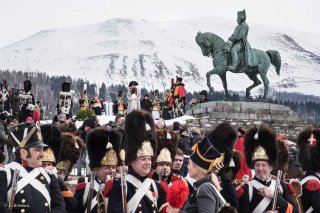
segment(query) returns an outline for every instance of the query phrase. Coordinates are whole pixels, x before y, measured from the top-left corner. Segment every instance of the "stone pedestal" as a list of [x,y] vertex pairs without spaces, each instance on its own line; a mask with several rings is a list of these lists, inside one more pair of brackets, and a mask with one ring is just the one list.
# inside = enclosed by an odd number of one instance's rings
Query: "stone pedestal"
[[277,131],[280,134],[285,134],[292,138],[296,138],[298,132],[304,128],[307,124],[289,107],[282,105],[257,102],[238,102],[212,101],[197,105],[196,107],[191,110],[187,111],[186,115],[191,115],[196,118],[187,122],[187,127],[198,127],[204,132],[214,128],[217,125],[223,122],[228,122],[236,128],[240,127],[249,128],[255,125],[266,124]]

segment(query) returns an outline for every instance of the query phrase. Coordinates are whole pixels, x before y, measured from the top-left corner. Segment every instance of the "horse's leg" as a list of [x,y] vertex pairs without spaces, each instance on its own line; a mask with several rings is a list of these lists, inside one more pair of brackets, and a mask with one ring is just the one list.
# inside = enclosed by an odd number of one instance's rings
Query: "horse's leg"
[[225,92],[225,96],[224,100],[228,100],[230,96],[229,95],[227,87],[226,74],[226,72],[225,72],[221,74],[219,74],[220,79],[221,78]]
[[251,89],[252,89],[257,86],[261,84],[261,81],[257,78],[257,74],[251,73],[246,73],[246,74],[254,83],[250,86],[247,88],[246,89],[246,97],[249,97],[251,93]]
[[214,90],[212,86],[211,87],[210,76],[214,74],[215,74],[219,75],[225,73],[226,71],[226,61],[221,60],[213,59],[213,65],[214,69],[210,70],[212,71],[207,72],[206,76],[207,78],[207,85],[209,88],[210,92],[213,92]]
[[214,75],[214,70],[210,70],[212,71],[207,72],[206,76],[207,80],[207,85],[209,89],[210,92],[213,93],[214,89],[211,85],[210,78],[213,73]]
[[264,93],[263,100],[266,100],[266,98],[268,94],[269,81],[265,73],[260,73],[260,75],[264,85]]

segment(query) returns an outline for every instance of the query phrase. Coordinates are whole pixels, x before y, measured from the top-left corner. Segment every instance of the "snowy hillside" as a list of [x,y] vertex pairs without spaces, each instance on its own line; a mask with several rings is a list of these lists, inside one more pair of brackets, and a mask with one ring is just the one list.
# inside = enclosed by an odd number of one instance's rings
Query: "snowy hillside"
[[[237,23],[233,20],[209,17],[203,18],[182,20],[169,22],[150,22],[143,20],[113,19],[100,23],[70,28],[48,29],[42,31],[25,39],[0,49],[0,69],[46,72],[50,75],[69,75],[75,78],[82,78],[99,83],[114,84],[127,84],[132,80],[138,81],[141,85],[150,89],[155,87],[163,91],[163,83],[166,88],[170,88],[170,79],[182,75],[188,91],[207,89],[205,77],[206,72],[212,69],[212,63],[210,58],[202,56],[201,51],[195,40],[196,33],[200,30],[202,32],[213,32],[226,40],[232,33]],[[250,27],[249,36],[249,41],[252,47],[264,50],[272,49],[280,51],[282,59],[281,75],[277,76],[273,66],[268,73],[272,90],[289,92],[293,91],[317,95],[320,88],[320,69],[320,43],[318,36],[295,31],[256,24],[252,24],[247,20]],[[235,74],[228,72],[227,77],[229,89],[239,91],[251,85],[251,81],[243,74]],[[212,84],[216,90],[222,90],[222,84],[218,76],[212,76]],[[255,95],[264,86],[260,86],[252,91]]]

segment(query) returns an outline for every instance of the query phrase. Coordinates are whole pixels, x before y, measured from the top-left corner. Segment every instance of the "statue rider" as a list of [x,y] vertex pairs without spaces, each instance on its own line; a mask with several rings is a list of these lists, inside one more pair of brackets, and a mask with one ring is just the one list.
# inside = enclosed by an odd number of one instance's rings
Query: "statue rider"
[[249,29],[249,27],[245,21],[246,19],[246,14],[245,10],[241,11],[237,11],[237,19],[238,25],[235,29],[233,34],[229,38],[224,47],[224,51],[225,50],[229,52],[231,48],[232,64],[226,68],[231,71],[235,71],[237,67],[238,61],[238,52],[242,51],[242,53],[244,49],[244,65],[248,67],[251,67],[256,65],[256,61],[255,56],[252,52],[249,42],[247,40],[248,33]]

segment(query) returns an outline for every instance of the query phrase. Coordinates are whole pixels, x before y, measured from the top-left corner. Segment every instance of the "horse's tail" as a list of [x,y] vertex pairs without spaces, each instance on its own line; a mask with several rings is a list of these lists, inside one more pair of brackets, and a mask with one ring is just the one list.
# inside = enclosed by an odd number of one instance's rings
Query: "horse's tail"
[[277,75],[280,75],[281,61],[281,57],[278,51],[276,50],[267,50],[266,52],[270,58],[272,65],[274,65],[275,66]]

